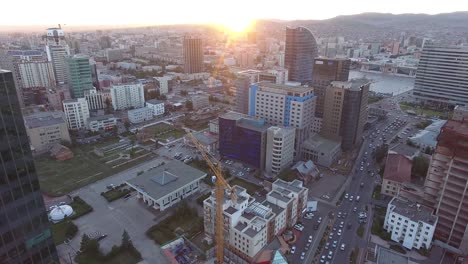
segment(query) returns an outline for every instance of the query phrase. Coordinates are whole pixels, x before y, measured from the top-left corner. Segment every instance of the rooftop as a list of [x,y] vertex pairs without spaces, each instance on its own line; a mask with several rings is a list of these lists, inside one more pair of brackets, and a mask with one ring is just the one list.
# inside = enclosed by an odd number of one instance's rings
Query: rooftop
[[155,99],[150,99],[152,100],[147,100],[146,103],[155,104],[162,104],[160,103],[164,104],[164,101]]
[[111,115],[104,115],[92,117],[88,118],[88,122],[95,121],[107,120],[108,119],[115,118],[115,116],[110,114]]
[[404,155],[391,151],[389,151],[386,161],[383,179],[386,179],[402,183],[407,182],[411,182],[411,177],[412,161]]
[[[398,197],[394,197],[389,203],[389,208],[395,213],[406,217],[416,222],[422,222],[426,223],[430,225],[435,225],[437,221],[437,216],[433,215],[433,210],[427,207],[404,198]],[[393,208],[392,210],[391,205]]]
[[334,87],[341,87],[347,89],[356,90],[360,90],[362,86],[364,86],[371,83],[370,82],[368,79],[363,78],[360,78],[356,79],[352,79],[348,81],[335,81],[331,82],[331,85]]
[[262,203],[262,204],[267,207],[272,209],[273,213],[275,213],[275,215],[279,215],[283,210],[284,209],[266,200]]
[[228,111],[230,112],[225,113],[219,116],[224,119],[234,120],[238,120],[245,117],[249,117],[247,115],[240,113],[232,111]]
[[463,123],[451,120],[450,120],[445,123],[445,125],[441,128],[445,131],[450,131],[459,134],[459,135],[468,136],[468,124],[467,122]]
[[285,203],[288,203],[292,198],[282,195],[280,192],[276,191],[270,191],[267,195],[272,197]]
[[44,127],[61,124],[65,124],[64,112],[38,112],[27,116],[25,116],[25,123],[27,127],[31,129],[33,128]]
[[300,93],[309,92],[313,92],[313,88],[309,87],[297,86],[288,85],[284,84],[278,84],[267,81],[260,81],[262,82],[258,82],[257,84],[259,88],[265,87],[266,88],[276,89],[282,91]]
[[298,193],[305,189],[304,188],[302,182],[303,181],[295,180],[289,182],[279,179],[277,179],[273,184],[274,187],[277,186],[293,192]]
[[193,133],[194,136],[201,144],[206,145],[210,145],[215,143],[218,141],[217,137],[214,136],[207,132],[201,131]]
[[340,143],[323,137],[318,134],[317,134],[306,140],[303,144],[306,145],[310,148],[322,153],[329,153],[340,147],[341,145]]
[[397,253],[396,252],[389,249],[383,247],[379,247],[377,260],[377,264],[408,264],[409,262],[409,258]]
[[187,185],[194,181],[203,179],[207,174],[199,170],[185,164],[179,161],[173,161],[166,164],[148,171],[137,177],[127,181],[128,184],[147,194],[154,199],[157,200]]
[[266,132],[269,127],[270,126],[265,123],[265,120],[261,119],[242,118],[238,120],[237,125],[239,127],[245,128],[251,130],[259,132]]

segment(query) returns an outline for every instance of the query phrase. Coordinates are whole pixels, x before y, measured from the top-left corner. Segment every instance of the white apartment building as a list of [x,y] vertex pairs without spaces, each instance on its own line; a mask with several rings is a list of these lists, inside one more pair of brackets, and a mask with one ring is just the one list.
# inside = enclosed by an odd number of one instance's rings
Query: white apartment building
[[260,73],[259,76],[259,81],[269,81],[278,84],[282,84],[284,85],[288,80],[288,69],[278,68],[276,69],[272,69],[266,70]]
[[321,132],[323,119],[319,117],[314,117],[314,121],[312,127],[312,133],[315,133],[316,134]]
[[87,102],[84,98],[78,98],[76,99],[72,99],[63,101],[63,107],[65,114],[67,122],[68,127],[70,130],[74,130],[86,127],[87,121],[90,116],[89,110]]
[[95,132],[102,130],[109,130],[114,128],[117,124],[117,118],[112,115],[106,115],[102,116],[92,117],[88,118],[87,128],[92,131]]
[[161,95],[169,93],[169,84],[171,80],[172,82],[173,77],[171,76],[163,76],[161,77],[154,77],[159,83],[159,90]]
[[128,111],[128,118],[131,123],[134,124],[140,123],[146,121],[153,119],[153,111],[151,108],[143,107],[141,108],[139,108],[131,110]]
[[93,89],[87,90],[84,91],[84,96],[87,102],[88,102],[88,106],[90,110],[95,110],[104,109],[107,107],[106,102],[107,99],[111,104],[111,95],[110,90],[106,89],[102,89],[98,91],[93,86]]
[[[233,190],[237,198],[235,202],[227,198],[223,204],[223,213],[225,232],[225,246],[236,255],[249,263],[252,263],[265,246],[273,240],[276,236],[281,234],[286,228],[294,225],[297,221],[299,215],[306,205],[308,190],[302,186],[302,182],[297,180],[291,182],[287,182],[280,180],[276,180],[272,186],[273,190],[267,194],[267,199],[262,203],[257,202],[254,197],[250,196],[247,192],[245,188],[238,186],[233,186]],[[215,228],[216,221],[215,214],[215,199],[213,195],[204,200],[204,222],[205,234],[209,237],[213,239],[216,233]]]
[[429,208],[400,197],[394,197],[388,205],[384,225],[384,229],[391,234],[391,239],[396,242],[402,243],[405,248],[410,249],[414,248],[419,249],[423,247],[429,249],[431,245],[432,240],[438,219],[437,216],[433,215],[433,210]]
[[114,110],[118,110],[127,109],[132,107],[137,108],[144,107],[145,100],[144,97],[144,89],[142,84],[138,83],[128,84],[113,85],[111,88],[111,93],[112,103]]
[[295,155],[299,158],[301,150],[300,146],[304,140],[308,138],[312,133],[312,127],[314,122],[316,98],[312,88],[286,85],[280,85],[265,81],[251,84],[249,95],[249,115],[257,118],[264,119],[268,124],[276,126],[295,127],[296,129]]
[[21,80],[23,88],[38,87],[47,87],[45,88],[55,87],[56,85],[55,77],[52,65],[52,63],[43,61],[44,62],[27,62],[19,63],[18,66],[19,73]]
[[265,170],[268,175],[277,175],[284,169],[292,165],[294,156],[295,128],[291,127],[288,128],[284,127],[279,127],[273,126],[267,129],[266,159]]
[[146,107],[152,109],[153,111],[153,116],[159,116],[164,114],[165,110],[164,101],[154,99],[152,100],[146,101]]

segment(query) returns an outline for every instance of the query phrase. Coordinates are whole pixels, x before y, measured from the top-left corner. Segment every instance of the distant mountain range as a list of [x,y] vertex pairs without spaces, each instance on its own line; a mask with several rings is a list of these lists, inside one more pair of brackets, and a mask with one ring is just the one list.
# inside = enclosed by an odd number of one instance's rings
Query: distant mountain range
[[406,32],[407,35],[412,35],[424,37],[431,37],[439,39],[451,39],[454,41],[468,41],[468,12],[456,12],[433,15],[421,14],[405,14],[397,15],[385,13],[365,13],[354,15],[338,16],[330,19],[322,20],[307,20],[285,21],[273,20],[260,22],[260,25],[264,25],[268,28],[286,26],[304,26],[308,28],[319,37],[327,37],[342,36],[353,39],[376,40],[394,38],[398,38],[401,32]]

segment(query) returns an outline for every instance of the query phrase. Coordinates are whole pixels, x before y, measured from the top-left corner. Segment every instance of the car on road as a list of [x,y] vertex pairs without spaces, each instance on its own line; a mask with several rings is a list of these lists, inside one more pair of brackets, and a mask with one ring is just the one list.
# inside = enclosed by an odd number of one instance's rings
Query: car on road
[[345,250],[345,245],[343,242],[340,247],[340,250],[343,251]]
[[327,242],[325,245],[325,249],[328,250],[330,246],[330,242]]
[[364,185],[364,183],[362,181],[360,184],[361,189]]
[[301,255],[300,259],[303,260],[304,260],[305,256],[305,252],[302,252]]
[[351,203],[354,199],[354,196],[350,196],[349,200]]
[[322,255],[320,259],[320,263],[325,263],[326,259],[326,256],[324,255]]
[[332,239],[334,234],[332,231],[329,235],[329,239]]
[[340,228],[343,228],[344,222],[342,220],[339,225]]
[[319,225],[322,221],[322,217],[318,217],[320,218],[317,220],[317,222]]
[[349,198],[349,194],[347,192],[345,195],[345,199],[348,199]]
[[342,229],[339,229],[337,233],[338,236],[341,236],[342,234]]
[[294,227],[295,229],[299,231],[303,231],[305,227],[301,224],[296,224]]
[[353,210],[353,212],[357,212],[357,207],[354,207]]
[[312,241],[312,237],[313,239],[312,235],[309,235],[308,242],[309,243],[313,242]]
[[328,255],[328,259],[330,259],[330,261],[333,257],[333,251],[329,251]]
[[332,247],[335,248],[337,247],[337,243],[339,243],[335,240],[336,241],[333,241]]
[[292,254],[294,254],[296,250],[296,247],[294,246],[292,246],[290,252]]
[[360,196],[357,196],[356,198],[356,202],[359,202],[360,198]]

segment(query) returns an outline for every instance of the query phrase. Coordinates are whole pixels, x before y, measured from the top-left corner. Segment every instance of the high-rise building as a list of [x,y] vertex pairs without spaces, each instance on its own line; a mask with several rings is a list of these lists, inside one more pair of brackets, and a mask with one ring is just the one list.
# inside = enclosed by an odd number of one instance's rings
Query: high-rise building
[[91,68],[88,56],[80,55],[76,55],[67,59],[68,71],[68,75],[70,87],[72,98],[80,98],[84,96],[85,91],[93,89],[93,82],[92,77]]
[[111,88],[111,93],[112,103],[114,110],[119,110],[131,108],[131,107],[138,108],[144,107],[145,100],[144,95],[144,89],[142,84],[138,83],[128,84],[113,85]]
[[304,83],[311,81],[312,77],[314,58],[318,56],[317,43],[312,33],[307,28],[303,27],[292,28],[288,27],[286,29],[285,58],[285,66],[289,72],[289,81]]
[[58,263],[58,258],[55,246],[52,239],[51,229],[41,193],[38,179],[19,103],[16,93],[13,74],[8,71],[0,70],[1,107],[0,111],[1,119],[0,125],[1,129],[0,138],[2,143],[0,147],[2,172],[0,176],[0,194],[2,202],[0,204],[0,235],[1,239],[0,254],[0,263]]
[[203,54],[202,39],[197,37],[189,36],[185,36],[183,42],[183,47],[184,69],[185,73],[189,74],[203,72]]
[[468,236],[466,231],[468,227],[468,187],[468,124],[451,120],[449,120],[442,128],[438,138],[438,142],[430,163],[424,186],[425,202],[435,208],[438,219],[434,238],[445,243],[450,250],[463,255],[468,254]]
[[292,127],[296,127],[295,146],[297,158],[300,156],[300,144],[311,135],[314,120],[314,116],[316,97],[313,92],[313,89],[299,86],[280,85],[265,81],[256,83],[251,85],[249,96],[249,115],[256,118],[264,119],[268,124],[276,126]]
[[86,127],[87,121],[90,116],[88,104],[85,98],[78,98],[76,99],[72,99],[63,101],[63,108],[66,116],[68,128],[71,130],[74,130]]
[[426,44],[423,49],[417,69],[415,82],[413,91],[413,95],[419,100],[428,103],[432,103],[442,105],[459,105],[468,106],[468,47],[458,46],[445,46],[447,47]]
[[230,112],[219,117],[219,154],[224,157],[242,161],[261,170],[265,168],[266,132],[268,127],[263,120],[258,120],[246,117],[240,113]]
[[279,127],[273,126],[267,129],[267,134],[266,157],[266,161],[265,170],[268,175],[278,175],[282,170],[291,166],[293,162],[294,158],[295,128],[291,127]]
[[314,68],[312,80],[312,86],[317,97],[317,103],[315,112],[315,116],[319,118],[323,118],[325,97],[325,93],[326,89],[332,81],[348,81],[349,75],[350,63],[350,59],[330,58],[316,58],[314,61]]
[[235,81],[234,85],[235,89],[235,111],[244,114],[248,114],[249,104],[249,94],[250,84],[251,86],[250,78],[245,76],[239,76]]
[[48,61],[51,62],[54,70],[55,78],[58,84],[67,82],[67,68],[66,59],[70,54],[70,50],[68,45],[65,40],[65,35],[63,30],[59,28],[48,28],[46,36],[46,49]]
[[50,62],[41,61],[43,62],[23,62],[18,64],[18,67],[21,80],[21,87],[23,88],[40,87],[44,87],[48,88],[57,86],[56,85],[55,77],[51,61]]
[[326,88],[323,123],[321,133],[324,137],[335,140],[341,141],[341,146],[344,151],[350,150],[361,142],[364,126],[367,120],[367,105],[370,82],[365,79],[354,79],[346,82],[334,81]]

